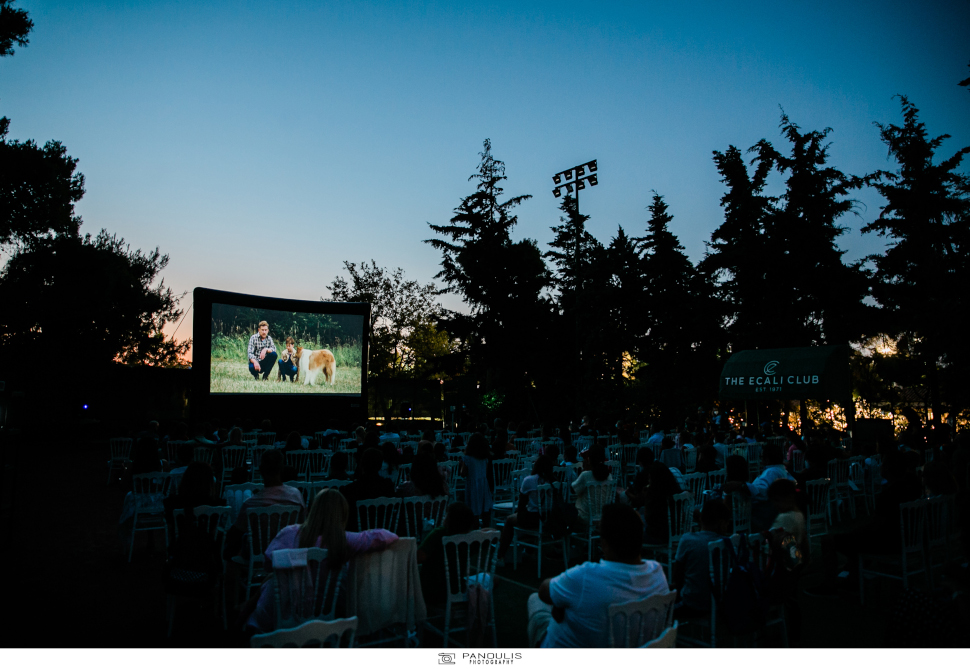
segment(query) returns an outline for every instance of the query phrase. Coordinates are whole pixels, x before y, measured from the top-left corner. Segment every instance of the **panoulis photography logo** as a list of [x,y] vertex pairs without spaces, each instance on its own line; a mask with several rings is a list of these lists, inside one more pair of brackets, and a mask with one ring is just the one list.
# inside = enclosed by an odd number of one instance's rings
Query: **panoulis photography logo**
[[455,665],[455,653],[439,653],[439,658],[438,663],[441,665]]

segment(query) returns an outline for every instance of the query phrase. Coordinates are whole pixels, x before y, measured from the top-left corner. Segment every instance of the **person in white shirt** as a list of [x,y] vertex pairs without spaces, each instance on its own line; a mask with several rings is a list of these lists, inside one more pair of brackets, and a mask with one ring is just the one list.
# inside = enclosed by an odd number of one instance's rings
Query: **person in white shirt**
[[573,567],[556,577],[542,582],[538,592],[531,595],[528,601],[529,620],[528,629],[530,647],[605,647],[609,645],[608,622],[608,606],[669,592],[667,581],[661,566],[657,562],[640,558],[643,524],[634,508],[620,504],[607,504],[603,508],[600,530],[603,559],[599,562],[587,562]]

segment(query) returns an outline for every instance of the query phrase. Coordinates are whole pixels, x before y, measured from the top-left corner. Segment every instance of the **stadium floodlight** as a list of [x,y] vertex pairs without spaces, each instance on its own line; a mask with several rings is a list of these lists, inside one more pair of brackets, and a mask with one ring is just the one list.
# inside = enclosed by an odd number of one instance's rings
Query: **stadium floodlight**
[[588,179],[590,186],[595,186],[598,184],[598,180],[596,175],[595,174],[588,177]]
[[[595,159],[563,171],[556,174],[552,177],[557,187],[553,191],[554,196],[558,198],[563,195],[563,189],[568,195],[575,192],[577,213],[579,209],[579,190],[586,189],[587,185],[591,187],[598,185],[598,178],[596,174],[591,174],[597,171],[598,165]],[[591,173],[587,177],[587,171]]]
[[553,191],[554,196],[557,198],[559,198],[561,194],[561,189],[559,188],[555,188]]
[[585,166],[578,166],[576,169],[577,173],[577,177],[583,177],[585,174]]
[[560,174],[557,174],[552,177],[554,181],[554,183],[558,185],[559,184],[561,183],[561,178]]

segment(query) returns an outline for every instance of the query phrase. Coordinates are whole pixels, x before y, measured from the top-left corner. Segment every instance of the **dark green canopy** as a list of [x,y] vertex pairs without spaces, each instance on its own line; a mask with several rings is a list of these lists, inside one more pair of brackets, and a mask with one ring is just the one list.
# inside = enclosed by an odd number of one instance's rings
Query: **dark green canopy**
[[851,399],[851,385],[848,361],[849,346],[820,346],[816,347],[752,350],[741,351],[733,354],[722,369],[719,397],[727,399],[814,399],[845,401]]

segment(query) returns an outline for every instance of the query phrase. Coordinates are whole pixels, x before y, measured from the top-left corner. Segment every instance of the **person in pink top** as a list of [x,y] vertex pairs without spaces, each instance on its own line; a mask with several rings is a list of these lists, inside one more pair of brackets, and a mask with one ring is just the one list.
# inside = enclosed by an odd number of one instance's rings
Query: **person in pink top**
[[[272,565],[272,555],[276,550],[315,547],[328,549],[327,566],[331,571],[340,570],[346,562],[358,554],[380,550],[397,540],[398,536],[390,531],[377,529],[360,532],[347,532],[346,528],[349,512],[348,502],[337,489],[327,489],[318,494],[314,500],[306,520],[303,524],[290,525],[282,529],[268,546],[264,554],[267,565]],[[272,579],[267,579],[263,584],[255,607],[247,621],[248,631],[256,633],[272,631],[276,628],[276,614]]]

